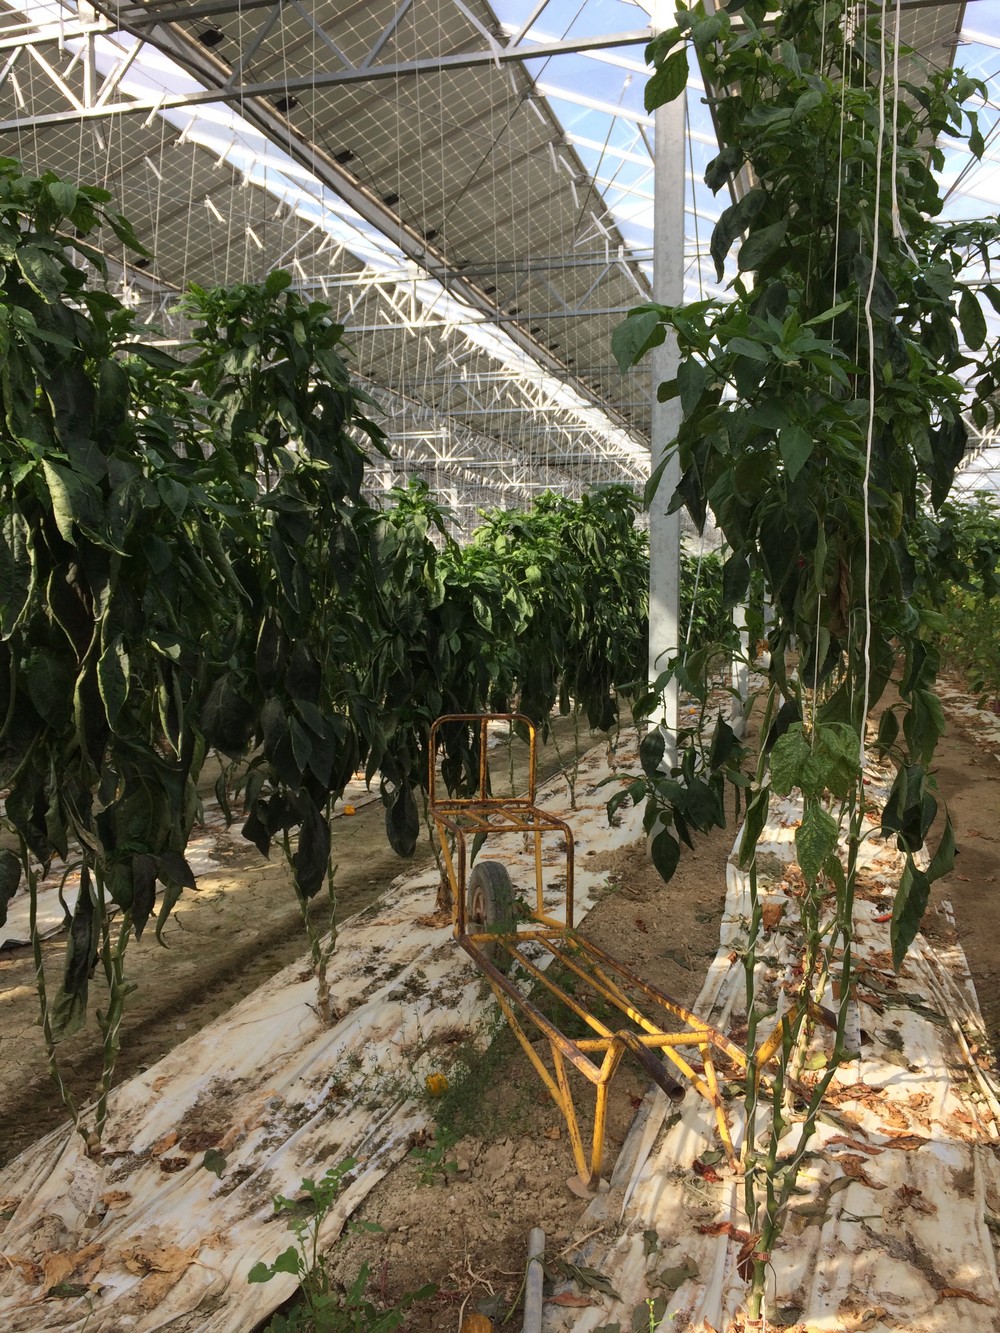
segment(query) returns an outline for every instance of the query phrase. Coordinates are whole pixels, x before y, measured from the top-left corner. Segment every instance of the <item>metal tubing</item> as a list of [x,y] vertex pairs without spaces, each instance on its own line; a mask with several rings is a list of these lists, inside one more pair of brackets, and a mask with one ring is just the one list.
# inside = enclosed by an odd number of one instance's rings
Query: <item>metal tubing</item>
[[541,1228],[535,1227],[529,1232],[522,1333],[541,1333],[542,1322],[545,1234]]

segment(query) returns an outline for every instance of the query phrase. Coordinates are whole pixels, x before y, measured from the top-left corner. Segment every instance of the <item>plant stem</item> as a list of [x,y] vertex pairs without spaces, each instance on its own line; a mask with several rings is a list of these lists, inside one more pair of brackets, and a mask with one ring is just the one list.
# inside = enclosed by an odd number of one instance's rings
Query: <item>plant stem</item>
[[[61,1102],[71,1117],[74,1128],[86,1141],[87,1135],[81,1124],[80,1114],[75,1099],[66,1084],[59,1066],[52,1031],[41,938],[37,921],[37,897],[38,875],[33,863],[26,841],[19,831],[15,830],[19,843],[21,864],[26,874],[29,904],[29,929],[40,1015],[40,1021],[49,1075],[57,1090]],[[83,882],[80,891],[84,891]]]
[[109,919],[103,907],[103,882],[97,879],[97,897],[102,902],[101,915],[101,954],[109,990],[108,1008],[104,1016],[97,1010],[97,1019],[103,1036],[102,1069],[96,1108],[94,1133],[98,1142],[102,1139],[107,1117],[107,1104],[120,1046],[120,1035],[126,997],[133,988],[125,980],[125,956],[131,932],[132,915],[130,910],[123,912],[116,939],[112,945]]

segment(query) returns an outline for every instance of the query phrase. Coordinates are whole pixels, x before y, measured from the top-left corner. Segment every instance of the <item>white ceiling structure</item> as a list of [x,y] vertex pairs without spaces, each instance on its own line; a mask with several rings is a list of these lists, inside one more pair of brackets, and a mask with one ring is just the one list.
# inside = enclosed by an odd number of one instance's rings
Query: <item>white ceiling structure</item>
[[[328,301],[347,330],[355,371],[371,385],[384,411],[395,457],[380,470],[384,486],[421,473],[468,524],[483,505],[521,503],[547,487],[577,494],[588,485],[619,480],[641,487],[648,471],[651,388],[647,371],[620,377],[610,354],[610,333],[631,306],[649,297],[652,271],[653,123],[642,107],[652,0],[108,0],[0,0],[0,153],[20,158],[29,172],[47,171],[108,187],[154,257],[139,263],[107,245],[123,293],[167,338],[183,336],[172,306],[185,286],[259,279],[274,267],[286,268],[301,289]],[[951,149],[946,170],[953,217],[996,213],[1000,202],[1000,13],[986,0],[963,3],[902,2],[904,37],[936,64],[949,60],[961,27],[959,62],[988,82],[989,98],[982,120],[988,152],[981,165]],[[718,293],[707,255],[710,230],[723,205],[701,183],[706,164],[718,149],[701,85],[692,77],[687,100],[685,291],[690,298]],[[976,478],[987,476],[994,444],[977,437]]]

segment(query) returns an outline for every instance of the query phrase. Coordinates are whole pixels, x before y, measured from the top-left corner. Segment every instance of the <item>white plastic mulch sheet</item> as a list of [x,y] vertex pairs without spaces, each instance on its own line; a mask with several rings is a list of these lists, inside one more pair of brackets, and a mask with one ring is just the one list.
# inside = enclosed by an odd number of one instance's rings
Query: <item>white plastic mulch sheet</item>
[[988,708],[982,707],[970,696],[939,681],[936,690],[950,716],[960,723],[969,727],[971,738],[984,748],[996,753],[1000,750],[1000,717],[995,706]]
[[[290,1243],[288,1231],[273,1219],[272,1196],[295,1194],[303,1177],[315,1178],[348,1156],[359,1159],[359,1172],[324,1229],[323,1240],[332,1242],[348,1216],[429,1121],[425,1103],[417,1099],[426,1074],[447,1066],[446,1052],[457,1036],[480,1025],[493,998],[468,957],[434,916],[437,873],[397,880],[383,897],[342,927],[331,967],[332,998],[342,1019],[325,1029],[313,1009],[315,982],[302,962],[284,970],[231,1011],[113,1093],[103,1155],[96,1161],[85,1156],[80,1138],[70,1128],[51,1133],[0,1173],[0,1327],[6,1333],[37,1333],[50,1329],[111,1333],[170,1329],[175,1333],[245,1333],[294,1291],[294,1280],[282,1275],[265,1286],[247,1284],[246,1275],[256,1260],[270,1261]],[[578,811],[570,811],[564,781],[539,792],[539,804],[569,820],[577,843],[577,905],[582,913],[600,876],[587,870],[586,853],[634,841],[640,830],[637,813],[625,810],[620,828],[609,829],[604,807],[610,791],[597,785],[609,773],[603,746],[582,759],[577,786]],[[516,888],[533,888],[533,855],[520,835],[490,838],[484,855],[508,862]],[[553,888],[546,905],[558,915],[560,874],[566,858],[554,841],[545,853]],[[226,1159],[220,1176],[203,1166],[209,1149]],[[634,752],[619,756],[625,766],[636,763]]]
[[[783,1236],[770,1259],[767,1328],[793,1328],[799,1333],[908,1330],[912,1333],[994,1333],[1000,1326],[997,1235],[1000,1229],[1000,1163],[997,1151],[1000,1105],[976,1057],[982,1024],[962,949],[933,947],[919,936],[897,977],[892,968],[887,917],[902,863],[892,844],[868,840],[855,916],[861,1058],[838,1070],[803,1166]],[[594,1200],[577,1234],[599,1231],[572,1259],[605,1275],[618,1298],[586,1289],[587,1308],[547,1306],[546,1333],[640,1328],[646,1300],[659,1298],[656,1327],[694,1331],[741,1329],[746,1286],[737,1269],[749,1228],[743,1208],[743,1185],[721,1155],[707,1104],[691,1092],[677,1115],[658,1092],[649,1099],[623,1151],[610,1194]],[[769,999],[761,1008],[787,1004],[802,946],[792,888],[802,879],[794,862],[794,828],[802,811],[789,802],[774,803],[759,855],[759,883],[770,928],[758,943],[756,985]],[[740,1041],[745,1034],[745,980],[741,954],[749,913],[748,879],[731,860],[721,947],[694,1009]],[[819,1028],[803,1079],[817,1078],[833,1036]],[[741,1093],[730,1102],[730,1121],[738,1148],[743,1136]],[[885,775],[874,771],[867,793],[880,805],[886,794]],[[791,1126],[781,1144],[781,1158],[794,1152],[800,1129]]]

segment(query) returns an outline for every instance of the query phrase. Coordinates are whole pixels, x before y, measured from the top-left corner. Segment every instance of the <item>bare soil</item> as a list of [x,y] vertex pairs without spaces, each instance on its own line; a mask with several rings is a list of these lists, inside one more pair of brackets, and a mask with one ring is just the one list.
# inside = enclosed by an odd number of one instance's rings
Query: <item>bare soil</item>
[[[407,1333],[440,1333],[461,1328],[460,1314],[479,1311],[495,1318],[498,1329],[520,1294],[529,1229],[538,1225],[546,1234],[546,1259],[557,1258],[566,1245],[585,1204],[569,1187],[575,1172],[564,1121],[514,1037],[504,1029],[489,1052],[481,1078],[471,1077],[463,1094],[441,1107],[445,1170],[428,1168],[427,1145],[417,1145],[417,1157],[390,1174],[368,1197],[359,1216],[383,1231],[349,1238],[339,1244],[334,1262],[346,1283],[366,1261],[375,1275],[377,1288],[389,1304],[430,1281],[439,1287],[436,1298],[413,1309],[405,1325]],[[676,876],[665,886],[648,859],[644,844],[588,860],[587,867],[607,871],[607,890],[582,923],[583,934],[647,981],[688,1006],[700,991],[707,965],[716,952],[725,894],[725,865],[734,837],[733,829],[715,830],[684,853]],[[650,1082],[637,1065],[626,1057],[612,1081],[606,1145],[606,1161],[612,1165]],[[590,1143],[593,1098],[584,1087],[577,1099],[585,1145]],[[469,1131],[452,1144],[448,1120]],[[519,1327],[519,1314],[507,1327]]]
[[[157,942],[152,921],[140,939],[129,944],[126,973],[139,987],[127,1000],[115,1083],[150,1066],[309,949],[287,868],[278,852],[268,861],[234,829],[216,827],[209,854],[220,868],[198,876],[198,890],[182,894]],[[23,946],[0,949],[0,1162],[2,1166],[40,1136],[68,1119],[49,1075],[38,1025],[38,1005],[32,949]],[[413,858],[404,861],[392,852],[386,840],[383,805],[376,798],[334,821],[338,921],[352,916],[384,890],[394,877],[431,862],[431,845],[425,834]],[[91,1095],[101,1073],[101,1038],[94,1011],[106,1001],[100,975],[93,981],[89,1017],[83,1029],[60,1045],[60,1069],[77,1103]],[[42,942],[44,969],[50,997],[60,984],[65,954],[65,935]],[[539,756],[538,775],[541,782],[561,767],[552,745]],[[311,904],[310,917],[321,930],[328,926],[329,906],[322,896]],[[563,747],[572,743],[572,724],[569,718],[556,720]],[[516,775],[527,766],[523,755],[516,755]]]
[[[371,1193],[358,1219],[382,1230],[342,1237],[329,1259],[344,1282],[353,1280],[363,1262],[371,1266],[371,1291],[389,1306],[428,1282],[437,1285],[437,1296],[412,1308],[403,1327],[411,1333],[449,1333],[477,1308],[502,1320],[519,1298],[529,1228],[543,1227],[548,1257],[559,1256],[586,1204],[567,1185],[575,1173],[563,1120],[512,1035],[498,1024],[498,1036],[485,1057],[457,1048],[455,1069],[466,1068],[440,1102],[436,1139],[414,1144],[414,1153]],[[184,894],[164,932],[168,953],[148,934],[137,946],[130,966],[141,987],[130,1003],[119,1070],[122,1079],[158,1058],[305,951],[301,924],[283,865],[267,863],[236,837],[220,837],[213,856],[225,865],[202,878],[197,894]],[[641,846],[592,858],[586,865],[607,873],[607,888],[582,925],[585,933],[610,954],[683,1003],[693,1002],[716,948],[725,893],[725,864],[735,833],[718,829],[684,854],[671,885],[664,887]],[[932,938],[950,938],[950,926],[935,908],[948,899],[979,992],[994,1052],[1000,1047],[1000,970],[995,943],[1000,937],[1000,768],[998,757],[957,723],[951,723],[936,756],[937,779],[954,821],[960,852],[955,872],[936,886],[925,929]],[[45,1070],[35,1023],[36,1006],[30,950],[0,952],[0,1163],[65,1118]],[[355,912],[403,866],[386,848],[381,806],[376,802],[339,827],[341,914]],[[612,1163],[648,1085],[640,1070],[626,1060],[614,1079],[607,1137],[608,1160]],[[93,1026],[64,1048],[72,1084],[80,1094],[92,1087],[99,1067]],[[44,946],[49,981],[58,981],[64,944],[59,939]],[[578,1098],[586,1141],[591,1098]],[[555,757],[550,746],[542,761],[551,772]],[[423,843],[417,861],[431,855]],[[506,1328],[520,1327],[516,1314]]]

